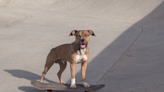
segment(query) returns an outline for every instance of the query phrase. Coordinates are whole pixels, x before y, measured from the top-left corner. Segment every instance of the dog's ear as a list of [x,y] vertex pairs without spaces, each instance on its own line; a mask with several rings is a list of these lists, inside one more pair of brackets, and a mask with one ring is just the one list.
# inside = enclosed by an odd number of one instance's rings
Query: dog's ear
[[92,30],[86,30],[91,34],[89,35],[96,36]]
[[69,36],[72,36],[76,34],[77,32],[77,30],[73,30],[70,34]]

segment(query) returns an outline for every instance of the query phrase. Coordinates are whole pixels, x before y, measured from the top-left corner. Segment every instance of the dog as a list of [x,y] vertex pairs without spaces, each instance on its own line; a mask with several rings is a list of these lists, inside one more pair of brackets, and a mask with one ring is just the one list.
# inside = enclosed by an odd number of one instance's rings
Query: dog
[[45,65],[44,70],[41,77],[40,82],[43,82],[44,78],[46,74],[50,68],[54,63],[58,63],[60,65],[60,69],[57,75],[59,79],[60,83],[64,84],[66,83],[62,80],[61,76],[67,65],[67,60],[70,64],[71,76],[71,83],[70,88],[76,88],[75,75],[75,66],[76,64],[81,63],[81,67],[82,81],[83,86],[88,88],[91,87],[85,80],[85,75],[87,67],[87,63],[89,59],[90,54],[89,53],[89,49],[88,44],[90,40],[90,35],[95,36],[94,32],[91,30],[73,30],[70,34],[69,36],[75,36],[75,41],[69,44],[64,44],[52,49],[48,55],[46,60],[46,64]]

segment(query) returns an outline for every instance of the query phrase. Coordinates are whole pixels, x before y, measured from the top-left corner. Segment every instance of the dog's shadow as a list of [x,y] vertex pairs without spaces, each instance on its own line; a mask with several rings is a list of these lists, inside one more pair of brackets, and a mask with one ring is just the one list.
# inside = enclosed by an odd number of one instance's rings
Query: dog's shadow
[[[30,81],[35,81],[40,79],[42,77],[34,73],[22,70],[18,70],[14,69],[15,70],[3,70],[6,72],[10,73],[12,76],[20,78],[23,78]],[[55,83],[52,81],[47,79],[47,78],[43,79],[48,82],[52,82]]]
[[[20,78],[25,78],[23,79],[29,80],[29,82],[30,84],[30,81],[33,81],[39,80],[41,77],[41,76],[34,73],[22,70],[18,70],[16,69],[14,70],[3,70],[6,72],[10,73],[12,76]],[[39,90],[31,86],[21,86],[17,88],[20,90],[26,92],[45,92],[45,90]],[[55,83],[55,82],[50,80],[46,78],[44,80],[48,82]],[[53,92],[69,92],[71,91],[60,91],[56,90],[56,91],[53,90]]]

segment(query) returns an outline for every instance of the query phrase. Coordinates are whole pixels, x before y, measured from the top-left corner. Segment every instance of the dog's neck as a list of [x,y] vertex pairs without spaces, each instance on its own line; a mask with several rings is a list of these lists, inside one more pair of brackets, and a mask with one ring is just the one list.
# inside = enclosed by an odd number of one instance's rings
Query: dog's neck
[[84,55],[85,54],[89,53],[88,49],[88,45],[86,48],[82,49],[80,48],[79,44],[78,44],[74,42],[70,45],[72,45],[72,48],[75,53]]

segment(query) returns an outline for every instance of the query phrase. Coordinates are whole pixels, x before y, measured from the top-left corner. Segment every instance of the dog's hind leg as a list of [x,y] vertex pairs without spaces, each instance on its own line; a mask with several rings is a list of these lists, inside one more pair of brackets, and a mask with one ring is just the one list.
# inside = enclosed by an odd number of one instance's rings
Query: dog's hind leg
[[52,49],[51,51],[47,57],[47,58],[44,70],[41,77],[40,82],[43,82],[43,80],[46,74],[53,64],[55,63],[56,59],[55,53]]
[[66,68],[67,64],[67,62],[63,60],[59,60],[56,62],[60,65],[60,69],[58,73],[57,73],[60,83],[64,84],[66,83],[62,80],[61,76],[63,72]]
[[45,66],[45,68],[43,72],[41,77],[40,82],[43,82],[45,76],[48,71],[52,65],[48,66]]

